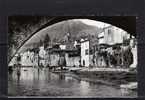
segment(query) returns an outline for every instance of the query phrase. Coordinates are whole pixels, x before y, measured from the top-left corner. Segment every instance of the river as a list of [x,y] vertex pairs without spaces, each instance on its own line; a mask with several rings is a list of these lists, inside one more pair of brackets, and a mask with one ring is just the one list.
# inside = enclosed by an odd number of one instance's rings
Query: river
[[30,96],[41,97],[43,96],[48,97],[90,97],[136,97],[137,95],[137,93],[132,91],[131,92],[127,90],[123,90],[119,88],[111,86],[89,82],[87,81],[81,80],[81,78],[77,78],[75,74],[69,73],[53,73],[48,70],[48,68],[45,68],[41,70],[39,70],[35,68],[22,68],[21,71],[21,75],[19,76],[17,76],[17,74],[15,70],[11,73],[9,73],[8,78],[8,93],[9,97],[22,96],[27,96],[32,97]]

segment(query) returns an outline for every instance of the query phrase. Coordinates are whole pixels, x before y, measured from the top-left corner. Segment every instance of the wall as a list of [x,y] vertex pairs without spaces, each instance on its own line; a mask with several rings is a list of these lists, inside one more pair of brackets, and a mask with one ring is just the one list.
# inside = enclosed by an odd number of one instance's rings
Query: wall
[[104,33],[106,32],[100,32],[102,33],[98,34],[99,42],[99,44],[104,44],[105,42],[104,36],[105,34]]
[[[89,65],[94,66],[96,65],[96,62],[93,63],[93,55],[89,55]],[[95,59],[94,60],[95,62]]]
[[[85,66],[89,66],[90,62],[89,64],[89,41],[85,41],[81,43],[81,65],[83,65],[83,61],[85,61]],[[86,54],[86,50],[88,50],[88,54]]]
[[104,30],[104,39],[106,40],[104,40],[106,44],[113,44],[114,42],[114,32],[113,27],[110,27]]
[[66,45],[60,45],[60,48],[64,50],[65,48],[66,50]]
[[132,48],[131,52],[133,53],[133,64],[132,64],[129,66],[133,68],[137,67],[137,59],[138,61],[137,54],[137,44],[135,39],[132,39],[130,43],[130,45]]
[[80,62],[80,57],[79,56],[73,57],[69,57],[67,52],[65,56],[66,60],[66,65],[69,66],[77,66],[77,67],[80,65],[79,60]]
[[35,52],[25,51],[27,52],[22,53],[21,58],[21,65],[24,66],[38,66],[38,58],[37,54],[33,53]]
[[59,58],[59,54],[51,54],[50,57],[50,66],[58,66]]
[[112,26],[113,27],[109,27],[103,30],[105,31],[101,33],[97,36],[101,37],[105,37],[104,38],[100,38],[99,41],[100,45],[102,43],[106,44],[110,44],[111,45],[117,43],[122,43],[123,41],[123,39],[128,39],[130,35],[131,34],[129,34],[125,31],[116,27]]

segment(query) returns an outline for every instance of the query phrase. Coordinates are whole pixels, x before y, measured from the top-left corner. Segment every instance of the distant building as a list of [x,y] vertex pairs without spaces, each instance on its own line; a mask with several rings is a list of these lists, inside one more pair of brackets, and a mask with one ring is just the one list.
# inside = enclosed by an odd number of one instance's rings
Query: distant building
[[[20,62],[21,66],[26,67],[34,66],[38,66],[38,58],[37,53],[36,55],[34,51],[27,50],[25,51],[20,53],[21,58]],[[15,57],[13,57],[12,61],[11,61],[9,66],[15,66],[13,65],[17,64],[16,58],[17,60],[17,55],[16,53]]]
[[64,50],[65,48],[66,50],[66,45],[61,44],[60,46],[59,44],[60,49]]
[[38,65],[37,61],[39,60],[37,58],[39,57],[35,57],[35,55],[33,51],[28,51],[30,50],[26,51],[23,53],[22,52],[21,58],[21,62],[22,66],[37,66]]
[[81,65],[84,66],[89,66],[90,64],[90,58],[89,53],[90,47],[89,43],[90,45],[89,40],[83,40],[85,41],[81,40]]
[[78,43],[76,40],[74,43],[74,44],[75,49]]
[[[98,61],[98,66],[102,65],[104,66],[108,66],[106,67],[110,66],[110,68],[113,64],[114,67],[119,66],[125,67],[129,67],[132,62],[134,63],[134,65],[132,64],[134,67],[136,63],[137,65],[137,56],[136,51],[138,51],[131,46],[129,45],[133,44],[133,38],[132,40],[130,34],[129,34],[125,31],[116,27],[112,26],[110,26],[105,28],[104,27],[103,33],[102,31],[99,35],[98,33],[98,37],[99,49],[98,58],[96,58]],[[132,56],[133,54],[133,58]]]
[[39,47],[39,65],[44,66],[46,66],[46,49],[45,51],[44,46],[40,46],[42,47]]
[[104,44],[113,45],[117,43],[123,43],[123,41],[129,39],[130,38],[130,34],[127,34],[127,32],[123,30],[113,26],[109,26],[109,27],[104,28],[102,32],[98,35],[99,40],[99,44]]
[[59,49],[53,49],[49,52],[51,53],[48,53],[47,57],[48,56],[47,58],[50,58],[49,62],[48,59],[47,59],[49,66],[59,66],[59,62],[61,57],[64,57],[66,62],[65,68],[66,67],[68,67],[79,66],[80,62],[79,64],[80,58],[80,57],[79,53],[77,49],[72,50],[62,49],[63,50]]
[[64,43],[58,43],[53,45],[51,49],[49,48],[50,49],[46,49],[47,55],[46,54],[47,58],[46,56],[47,60],[46,58],[47,65],[52,66],[59,66],[59,63],[63,55],[63,58],[64,56],[66,62],[65,65],[66,67],[79,66],[80,62],[80,52],[79,43],[76,44],[76,47],[74,47],[74,42],[66,42]]
[[137,67],[137,58],[138,60],[137,55],[137,42],[135,38],[132,38],[130,41],[130,45],[132,49],[131,50],[133,54],[133,63],[129,66],[133,68]]

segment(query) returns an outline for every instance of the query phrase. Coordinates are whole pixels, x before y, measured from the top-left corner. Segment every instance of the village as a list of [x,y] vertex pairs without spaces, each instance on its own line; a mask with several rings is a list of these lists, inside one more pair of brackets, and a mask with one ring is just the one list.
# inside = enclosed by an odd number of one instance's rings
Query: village
[[[24,66],[38,67],[39,66],[45,67],[58,66],[63,62],[63,67],[77,67],[106,68],[136,68],[137,64],[137,54],[136,49],[137,51],[137,45],[136,40],[134,36],[131,36],[124,31],[120,29],[110,26],[106,28],[104,28],[104,31],[99,34],[98,35],[95,39],[89,39],[88,37],[80,39],[80,40],[71,41],[69,40],[70,36],[68,32],[65,38],[62,43],[50,43],[49,41],[45,42],[42,42],[38,48],[29,49],[19,54],[21,57],[21,65]],[[61,62],[60,60],[65,60]]]
[[[109,25],[111,26],[104,27],[102,31],[94,36],[85,36],[75,39],[71,39],[71,35],[68,31],[62,40],[62,41],[57,42],[51,41],[51,36],[47,35],[46,35],[44,40],[39,42],[40,43],[34,44],[32,44],[33,48],[30,48],[22,52],[17,53],[9,65],[9,70],[10,72],[18,68],[19,70],[23,68],[25,72],[29,69],[26,68],[33,68],[38,69],[38,72],[44,69],[49,69],[49,72],[56,73],[72,73],[78,76],[86,81],[99,83],[113,86],[117,84],[121,88],[125,88],[133,90],[137,90],[137,82],[136,78],[137,70],[137,41],[135,37],[123,30],[116,27]],[[19,76],[21,74],[20,72],[16,74]],[[34,45],[36,45],[36,47],[34,47]],[[31,45],[28,46],[31,47]]]

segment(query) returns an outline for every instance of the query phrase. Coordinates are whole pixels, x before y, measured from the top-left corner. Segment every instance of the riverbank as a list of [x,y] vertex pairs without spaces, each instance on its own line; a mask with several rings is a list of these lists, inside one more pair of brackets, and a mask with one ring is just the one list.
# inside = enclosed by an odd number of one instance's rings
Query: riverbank
[[91,82],[92,81],[98,82],[110,85],[116,85],[118,86],[122,84],[128,84],[130,82],[137,82],[137,73],[134,71],[130,71],[130,69],[113,68],[90,68],[92,69],[88,68],[82,68],[84,69],[77,68],[79,69],[75,68],[74,69],[70,69],[70,71],[81,77],[85,79],[85,78],[89,78]]

